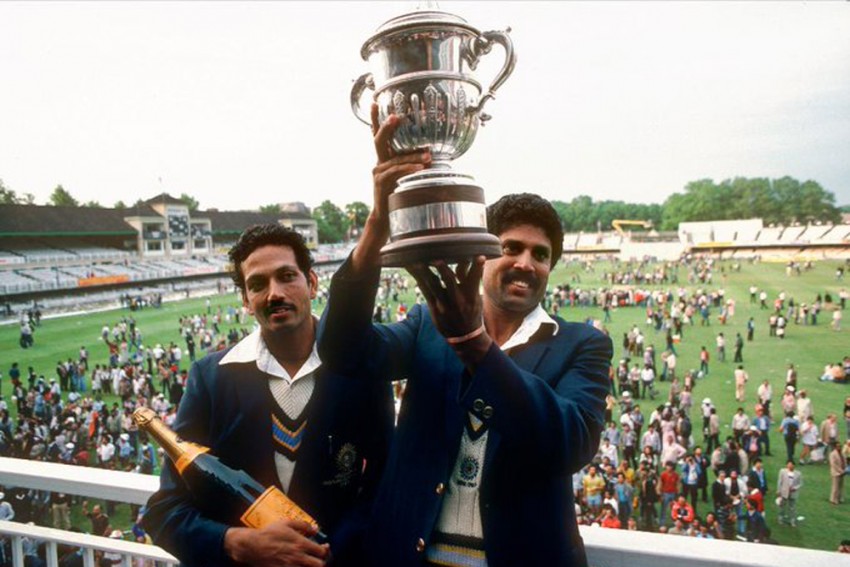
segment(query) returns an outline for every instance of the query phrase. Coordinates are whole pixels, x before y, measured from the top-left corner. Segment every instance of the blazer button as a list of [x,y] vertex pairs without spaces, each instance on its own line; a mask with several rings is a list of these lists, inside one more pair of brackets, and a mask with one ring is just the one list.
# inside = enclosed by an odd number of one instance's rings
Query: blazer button
[[483,418],[488,419],[492,417],[494,413],[494,409],[490,406],[487,406],[483,409],[482,414]]
[[416,551],[420,553],[424,551],[425,549],[425,543],[424,539],[420,538],[419,538],[416,543],[416,548],[415,546]]
[[436,494],[441,495],[445,492],[445,485],[442,483],[438,483],[435,490]]
[[484,409],[485,405],[484,401],[481,399],[476,399],[473,403],[473,410],[477,412],[481,412]]

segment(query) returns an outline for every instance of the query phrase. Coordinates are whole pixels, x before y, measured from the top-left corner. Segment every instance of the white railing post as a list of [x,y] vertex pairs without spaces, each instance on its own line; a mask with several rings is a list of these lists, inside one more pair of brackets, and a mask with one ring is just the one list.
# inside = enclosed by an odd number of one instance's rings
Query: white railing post
[[23,544],[23,538],[20,536],[13,536],[11,543],[12,563],[14,567],[24,567]]
[[57,542],[51,541],[47,541],[45,547],[45,555],[46,559],[47,567],[58,567],[58,547]]

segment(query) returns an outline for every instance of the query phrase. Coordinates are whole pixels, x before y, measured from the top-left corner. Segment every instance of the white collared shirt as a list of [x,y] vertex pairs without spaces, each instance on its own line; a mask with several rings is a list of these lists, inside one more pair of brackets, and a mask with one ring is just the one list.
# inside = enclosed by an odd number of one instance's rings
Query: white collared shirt
[[[315,340],[309,357],[293,377],[291,376],[271,353],[262,337],[260,329],[257,329],[239,342],[220,360],[219,365],[255,362],[259,370],[268,376],[269,389],[281,409],[292,419],[297,419],[304,410],[311,399],[315,383],[315,374],[321,364]],[[297,463],[275,451],[274,458],[278,477],[285,492],[287,492]]]
[[260,371],[275,377],[283,379],[291,384],[302,378],[315,372],[321,364],[315,340],[310,356],[293,378],[288,373],[270,352],[262,337],[260,329],[257,329],[243,339],[228,352],[218,364],[222,365],[233,363],[241,363],[256,362],[257,366]]
[[524,318],[520,326],[514,333],[500,348],[504,351],[527,343],[539,330],[544,325],[552,325],[552,337],[557,334],[559,328],[557,322],[548,315],[538,303],[537,307]]

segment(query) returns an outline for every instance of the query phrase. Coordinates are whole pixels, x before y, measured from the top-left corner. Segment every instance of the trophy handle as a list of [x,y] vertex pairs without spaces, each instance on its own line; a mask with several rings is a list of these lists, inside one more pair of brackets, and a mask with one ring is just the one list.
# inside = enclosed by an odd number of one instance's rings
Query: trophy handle
[[365,73],[358,78],[354,83],[351,91],[350,100],[353,113],[359,120],[367,125],[371,126],[371,116],[364,113],[361,107],[361,102],[363,94],[366,89],[374,90],[375,86],[373,77],[371,73]]
[[479,119],[483,122],[490,120],[490,116],[482,112],[483,108],[487,101],[495,98],[495,93],[513,72],[516,62],[516,57],[509,34],[511,30],[509,26],[505,31],[487,31],[467,44],[466,58],[472,70],[476,69],[480,57],[489,53],[494,43],[501,45],[505,51],[505,61],[502,68],[490,85],[487,92],[481,98],[478,104],[469,108],[467,112],[479,114]]

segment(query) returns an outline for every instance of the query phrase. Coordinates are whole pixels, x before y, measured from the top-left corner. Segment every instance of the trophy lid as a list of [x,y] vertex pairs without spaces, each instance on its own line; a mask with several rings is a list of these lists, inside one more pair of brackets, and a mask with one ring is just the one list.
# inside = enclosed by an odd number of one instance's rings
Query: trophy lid
[[361,55],[364,60],[368,60],[369,55],[378,43],[384,39],[400,32],[415,28],[422,29],[455,29],[460,28],[480,36],[479,31],[460,16],[440,10],[419,10],[395,17],[383,23],[371,37],[366,41],[361,49]]

